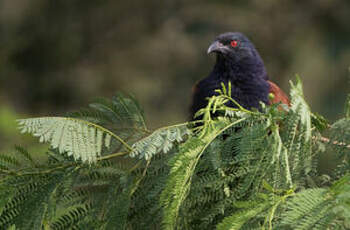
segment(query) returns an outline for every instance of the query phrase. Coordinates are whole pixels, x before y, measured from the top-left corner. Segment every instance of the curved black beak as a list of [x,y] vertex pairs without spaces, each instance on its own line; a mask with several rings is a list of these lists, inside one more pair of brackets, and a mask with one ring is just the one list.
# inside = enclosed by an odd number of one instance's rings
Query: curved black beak
[[209,54],[213,52],[223,52],[223,51],[225,48],[225,46],[221,43],[218,41],[214,41],[209,47],[207,51],[207,54]]

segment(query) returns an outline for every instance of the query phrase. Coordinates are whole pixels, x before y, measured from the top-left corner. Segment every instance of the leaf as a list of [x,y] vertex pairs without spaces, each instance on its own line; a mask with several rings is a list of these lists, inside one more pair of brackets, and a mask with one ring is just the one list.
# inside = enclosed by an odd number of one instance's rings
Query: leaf
[[189,135],[191,132],[187,127],[187,123],[178,125],[172,126],[162,128],[155,131],[150,135],[133,144],[132,146],[133,150],[131,151],[130,156],[133,157],[139,156],[140,159],[144,158],[144,159],[148,160],[155,155],[161,152],[166,153],[170,151],[175,143],[179,143],[182,142],[185,135]]
[[163,214],[164,212],[163,223],[165,229],[175,229],[178,219],[180,209],[188,194],[192,182],[192,178],[197,165],[202,155],[209,145],[221,134],[226,130],[245,120],[244,119],[240,119],[228,124],[226,120],[218,120],[214,122],[212,128],[213,128],[212,132],[206,134],[201,138],[197,137],[193,137],[188,140],[182,145],[180,147],[180,152],[170,160],[170,166],[171,166],[169,178],[160,198],[160,202],[163,207]]
[[252,208],[241,211],[236,212],[232,215],[228,217],[225,218],[221,223],[217,225],[217,230],[237,230],[241,229],[242,226],[251,219],[253,218],[266,209],[270,206],[269,202],[264,202],[257,205]]
[[350,174],[346,174],[332,185],[332,186],[328,188],[307,189],[298,193],[291,199],[287,201],[287,211],[283,213],[281,222],[284,227],[288,226],[294,229],[327,229],[333,225],[342,223],[344,224],[339,226],[347,226],[350,222]]
[[111,137],[125,145],[125,146],[129,151],[131,149],[123,140],[108,130],[95,124],[80,119],[61,117],[42,117],[40,118],[34,118],[18,120],[19,126],[23,134],[24,132],[30,133],[34,136],[39,137],[41,142],[49,142],[52,148],[57,148],[61,154],[65,153],[74,157],[75,160],[79,160],[90,163],[96,162],[97,157],[101,156],[103,146],[109,149],[111,142]]
[[297,76],[297,80],[295,84],[292,82],[290,82],[291,86],[291,110],[300,114],[300,121],[302,125],[304,130],[303,134],[304,134],[307,141],[311,140],[311,113],[309,107],[305,101],[303,91],[302,84],[299,76]]

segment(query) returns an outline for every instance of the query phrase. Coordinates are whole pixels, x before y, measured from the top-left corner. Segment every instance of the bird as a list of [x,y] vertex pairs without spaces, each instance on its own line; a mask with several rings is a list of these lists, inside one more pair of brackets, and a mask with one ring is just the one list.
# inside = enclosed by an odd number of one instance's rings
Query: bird
[[[254,108],[259,110],[261,106],[260,102],[270,105],[276,103],[282,103],[289,106],[290,102],[285,93],[274,83],[270,81],[263,60],[252,42],[241,32],[226,32],[216,37],[207,50],[207,54],[216,53],[216,62],[212,70],[208,76],[195,84],[192,90],[192,104],[190,108],[191,118],[195,120],[194,116],[197,111],[207,106],[208,98],[217,94],[214,90],[222,88],[222,82],[227,86],[229,81],[231,84],[231,97],[240,105],[244,108],[250,110]],[[229,103],[228,106],[232,107],[236,107],[234,103]]]

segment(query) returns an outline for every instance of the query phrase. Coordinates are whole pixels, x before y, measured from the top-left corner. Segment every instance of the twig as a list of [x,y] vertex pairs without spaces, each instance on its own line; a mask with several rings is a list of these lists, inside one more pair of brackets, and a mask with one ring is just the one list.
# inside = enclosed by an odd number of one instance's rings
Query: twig
[[350,149],[350,144],[344,143],[346,142],[333,141],[333,142],[328,138],[322,136],[320,137],[313,136],[312,139],[314,140],[318,140],[324,143],[331,144],[339,146],[343,146],[349,149]]

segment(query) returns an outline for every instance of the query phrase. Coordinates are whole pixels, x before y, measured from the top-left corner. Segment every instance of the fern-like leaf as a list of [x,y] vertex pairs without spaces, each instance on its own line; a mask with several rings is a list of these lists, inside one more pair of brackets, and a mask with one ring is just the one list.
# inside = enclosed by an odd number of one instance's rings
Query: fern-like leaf
[[287,202],[287,211],[282,216],[282,224],[285,226],[289,226],[297,230],[320,229],[329,229],[328,227],[336,225],[343,221],[343,226],[349,226],[350,222],[350,173],[334,183],[335,184],[328,189],[324,188],[311,189],[307,189],[296,194],[292,199]]
[[71,208],[65,210],[65,213],[60,216],[50,224],[50,229],[56,230],[60,230],[69,229],[69,228],[74,226],[88,214],[89,210],[91,207],[88,205],[76,205],[78,206],[70,207]]
[[53,148],[57,148],[60,153],[66,153],[70,156],[73,156],[75,160],[80,160],[91,163],[96,161],[101,154],[103,146],[109,149],[112,138],[124,144],[126,148],[131,149],[122,139],[110,131],[100,126],[86,121],[72,118],[60,117],[43,117],[41,118],[34,118],[18,120],[20,128],[22,133],[30,133],[40,138],[40,142],[49,142]]
[[183,141],[184,136],[190,134],[190,130],[187,127],[187,123],[183,123],[185,124],[176,125],[162,128],[155,131],[150,135],[133,144],[132,146],[133,150],[130,154],[131,157],[139,156],[140,160],[142,158],[148,160],[156,154],[161,152],[166,153],[171,150],[175,143],[179,143]]
[[171,168],[169,177],[166,186],[161,195],[160,202],[164,209],[163,223],[165,228],[170,230],[175,228],[177,224],[179,212],[183,202],[188,194],[191,184],[194,171],[202,155],[209,145],[221,134],[226,130],[243,121],[245,119],[241,119],[231,123],[226,123],[230,120],[221,119],[214,122],[211,126],[212,132],[208,133],[204,130],[205,134],[203,138],[193,137],[182,145],[180,148],[180,152],[171,159],[170,164]]
[[243,225],[251,219],[255,217],[269,207],[270,203],[267,201],[260,203],[253,207],[245,210],[236,212],[231,216],[227,217],[217,226],[217,230],[237,230],[241,229]]

